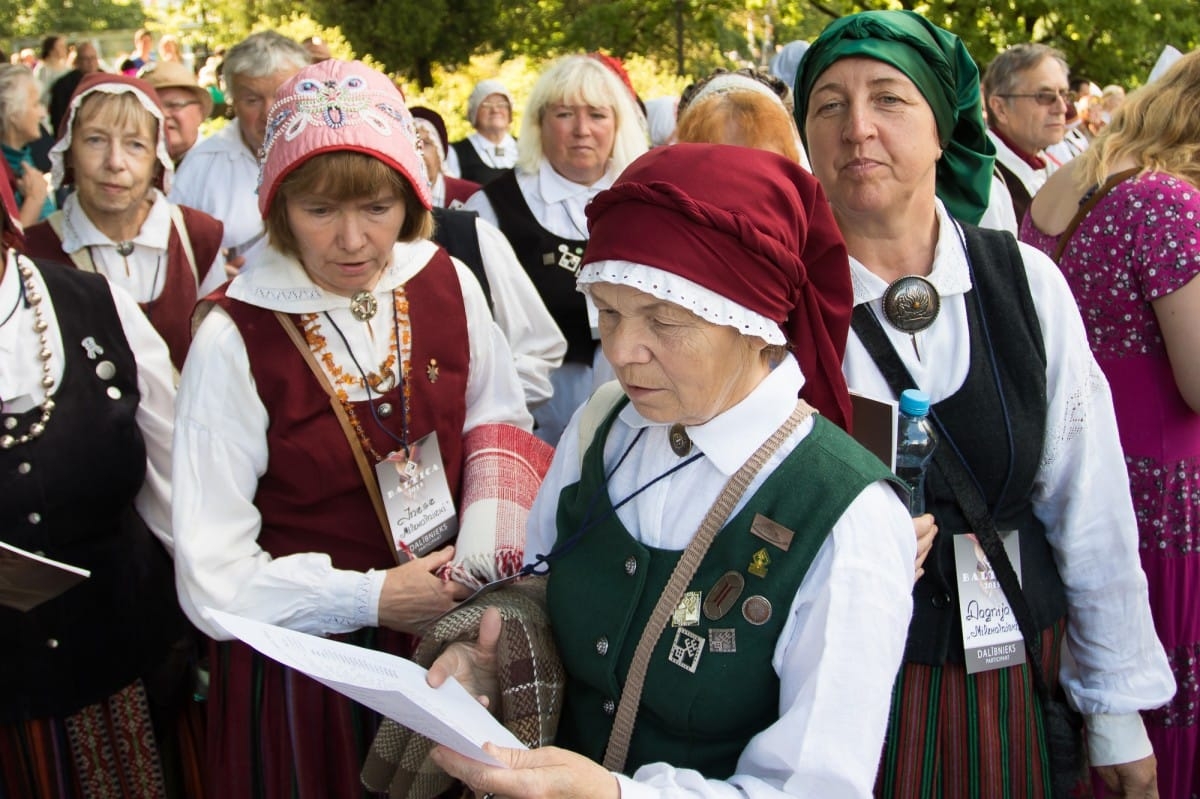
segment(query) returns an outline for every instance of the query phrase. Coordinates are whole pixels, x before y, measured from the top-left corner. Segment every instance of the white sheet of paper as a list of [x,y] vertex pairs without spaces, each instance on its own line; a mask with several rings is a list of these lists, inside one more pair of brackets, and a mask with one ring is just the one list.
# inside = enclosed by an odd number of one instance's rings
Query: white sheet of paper
[[410,661],[388,654],[271,625],[205,607],[204,613],[226,631],[268,657],[303,673],[387,717],[463,755],[497,766],[505,765],[483,751],[482,746],[488,741],[503,747],[523,749],[527,748],[453,678],[436,690],[427,685],[425,669]]

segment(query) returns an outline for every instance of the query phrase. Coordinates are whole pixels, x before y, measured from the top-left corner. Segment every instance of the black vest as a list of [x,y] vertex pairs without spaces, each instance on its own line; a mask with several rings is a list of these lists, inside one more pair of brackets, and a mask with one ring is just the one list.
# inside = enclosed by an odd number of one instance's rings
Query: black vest
[[485,186],[483,190],[496,214],[500,228],[512,246],[518,259],[528,274],[551,315],[567,340],[568,349],[563,361],[592,365],[596,346],[591,333],[584,296],[576,290],[576,279],[587,239],[573,240],[557,237],[539,225],[520,190],[515,173],[510,173]]
[[[970,368],[964,384],[956,393],[935,404],[934,411],[978,481],[999,531],[1019,529],[1021,572],[1024,592],[1039,630],[1047,628],[1067,613],[1065,594],[1042,523],[1033,516],[1032,494],[1043,449],[1047,407],[1044,344],[1022,259],[1011,234],[963,225],[972,272],[973,288],[965,297],[971,346]],[[964,661],[952,535],[971,531],[947,482],[934,463],[926,479],[927,509],[934,514],[940,530],[925,566],[926,573],[914,588],[914,615],[910,625],[905,660],[933,665]],[[989,337],[1002,389],[997,392],[988,351]],[[1004,420],[1006,411],[1014,445],[1014,457],[1010,460]]]
[[461,178],[484,185],[504,175],[512,172],[512,168],[499,168],[489,165],[482,160],[472,143],[467,138],[451,144],[458,157]]
[[477,279],[487,300],[489,309],[495,309],[484,264],[476,224],[478,213],[463,210],[434,207],[432,211],[435,224],[433,240],[451,255],[465,264]]
[[[0,537],[18,547],[91,570],[91,577],[27,613],[0,607],[0,722],[69,714],[98,701],[153,671],[169,648],[188,629],[177,602],[171,559],[134,510],[134,499],[144,482],[146,451],[135,417],[138,404],[137,367],[104,277],[61,266],[40,265],[55,310],[67,359],[53,414],[40,438],[0,452]],[[24,432],[41,414],[39,408],[17,415],[16,431]],[[89,360],[81,343],[91,337],[105,352]],[[106,381],[95,372],[102,360],[113,363],[116,375]]]

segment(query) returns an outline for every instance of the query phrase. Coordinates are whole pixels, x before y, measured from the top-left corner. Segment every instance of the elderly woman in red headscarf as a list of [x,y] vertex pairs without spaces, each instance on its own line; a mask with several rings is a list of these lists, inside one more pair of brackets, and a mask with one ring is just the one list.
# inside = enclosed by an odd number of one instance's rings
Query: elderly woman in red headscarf
[[[1,180],[3,246],[0,250],[0,487],[0,754],[0,797],[30,799],[92,799],[133,796],[148,799],[197,794],[197,786],[182,784],[183,763],[195,763],[197,741],[181,723],[192,696],[186,647],[192,632],[176,600],[173,578],[169,480],[174,392],[168,349],[129,295],[98,276],[20,255],[22,240],[15,202],[7,182]],[[85,580],[44,564],[48,560],[91,572]]]
[[[547,573],[548,616],[567,676],[556,746],[523,751],[487,747],[507,768],[490,767],[444,748],[433,750],[435,762],[479,792],[509,797],[726,796],[867,796],[874,780],[892,686],[910,613],[915,545],[911,523],[884,466],[840,429],[849,424],[849,398],[840,367],[852,297],[846,251],[820,187],[798,164],[773,153],[723,145],[681,144],[643,155],[588,207],[591,241],[577,282],[599,308],[601,344],[618,377],[579,411],[568,426],[530,516],[526,561]],[[485,697],[493,684],[499,617],[489,609],[475,643],[452,645],[431,668],[430,682],[437,685],[450,673]]]
[[191,339],[191,312],[198,299],[224,282],[223,259],[219,252],[223,225],[208,214],[169,202],[166,197],[175,169],[167,148],[164,111],[153,86],[138,78],[97,73],[83,77],[71,99],[59,138],[50,153],[55,188],[74,187],[60,210],[29,229],[27,237],[30,255],[71,263],[83,270],[101,274],[133,296],[168,345],[175,368],[181,370]]

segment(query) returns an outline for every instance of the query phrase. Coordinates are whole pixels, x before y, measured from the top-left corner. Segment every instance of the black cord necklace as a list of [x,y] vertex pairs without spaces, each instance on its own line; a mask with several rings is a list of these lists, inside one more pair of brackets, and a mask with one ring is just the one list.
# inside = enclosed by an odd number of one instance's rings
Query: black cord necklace
[[400,404],[401,434],[399,438],[385,425],[371,396],[371,386],[364,370],[355,356],[346,336],[327,311],[322,312],[326,319],[336,332],[344,345],[352,362],[362,378],[373,420],[379,428],[399,445],[406,458],[409,456],[409,411],[405,395],[406,386],[402,353],[400,351],[401,342],[398,317],[394,295],[392,301],[393,328],[397,349],[397,361],[396,368],[399,375],[398,383]]
[[[157,255],[156,263],[149,292],[149,299],[139,303],[143,308],[145,313],[148,317],[157,299],[156,290],[161,272],[161,267],[163,256],[161,252]],[[127,277],[130,273],[127,257],[133,252],[132,242],[118,242],[117,251],[123,258]],[[101,263],[96,257],[96,253],[93,245],[85,245],[94,271],[98,273]],[[122,245],[129,245],[128,250],[122,250]],[[165,292],[165,278],[163,288]]]

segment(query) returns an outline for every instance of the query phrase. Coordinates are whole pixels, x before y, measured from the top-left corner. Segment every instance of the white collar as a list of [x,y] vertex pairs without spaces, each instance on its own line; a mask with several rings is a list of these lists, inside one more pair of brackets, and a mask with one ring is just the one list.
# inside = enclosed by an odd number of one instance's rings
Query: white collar
[[510,133],[506,133],[505,136],[498,145],[489,140],[476,130],[467,137],[478,151],[485,152],[489,154],[494,153],[496,147],[503,147],[506,157],[515,157],[517,144],[515,139]]
[[446,186],[444,174],[439,172],[438,176],[430,185],[430,191],[432,204],[436,207],[446,207]]
[[[733,475],[750,457],[783,423],[792,413],[805,379],[795,358],[789,356],[767,375],[749,395],[736,405],[701,425],[688,427],[687,432],[696,447],[725,475]],[[646,420],[630,402],[620,413],[621,422],[632,428],[663,427],[667,425]]]
[[[926,276],[943,298],[967,293],[972,286],[966,253],[958,224],[951,218],[940,199],[934,201],[938,224],[938,236],[931,273]],[[880,300],[890,285],[851,255],[850,260],[855,305]]]
[[[254,306],[287,313],[316,313],[347,307],[350,298],[324,291],[313,283],[298,260],[282,253],[269,245],[263,248],[259,260],[232,280],[227,289],[227,296]],[[437,250],[437,245],[427,239],[414,242],[397,242],[393,247],[391,264],[385,269],[373,291],[377,296],[390,292],[416,275],[429,261]]]
[[[62,208],[64,220],[62,242],[64,253],[74,253],[86,247],[114,247],[116,243],[96,227],[80,205],[76,194],[72,193],[65,200]],[[138,245],[162,251],[167,251],[172,222],[169,202],[158,189],[152,188],[154,200],[149,213],[132,241]]]
[[616,178],[610,162],[605,174],[591,186],[585,186],[569,180],[555,171],[548,160],[543,157],[539,169],[539,192],[546,205],[552,205],[576,197],[589,199],[599,192],[612,186]]
[[[240,127],[236,119],[230,121],[215,134],[212,138],[223,140],[226,144],[226,150],[231,161],[236,161],[242,159],[248,159],[258,165],[257,154],[250,149],[241,134]],[[255,182],[257,186],[257,176]]]
[[22,279],[18,271],[18,257],[14,250],[4,247],[4,255],[6,266],[4,274],[0,281],[0,321],[4,321],[3,317],[13,310],[12,316],[0,328],[0,351],[10,354],[15,353],[18,340],[18,326],[24,323],[23,309],[16,306],[20,301]]

